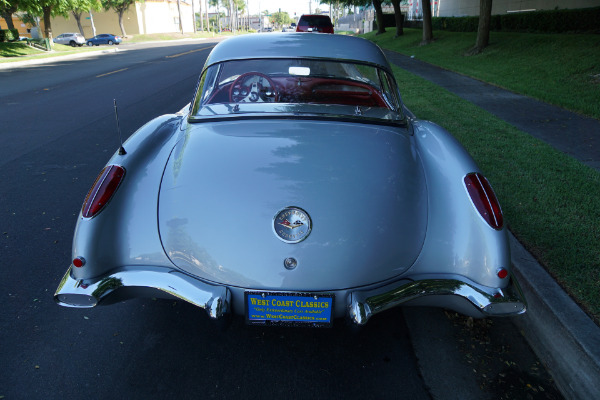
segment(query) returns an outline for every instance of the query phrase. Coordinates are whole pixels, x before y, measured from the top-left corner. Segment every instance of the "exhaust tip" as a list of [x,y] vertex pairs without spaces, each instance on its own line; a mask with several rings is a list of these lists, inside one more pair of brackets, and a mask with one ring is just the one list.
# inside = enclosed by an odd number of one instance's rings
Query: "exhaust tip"
[[63,293],[55,295],[55,300],[59,305],[68,307],[83,308],[91,308],[97,306],[97,299],[92,296],[84,294]]

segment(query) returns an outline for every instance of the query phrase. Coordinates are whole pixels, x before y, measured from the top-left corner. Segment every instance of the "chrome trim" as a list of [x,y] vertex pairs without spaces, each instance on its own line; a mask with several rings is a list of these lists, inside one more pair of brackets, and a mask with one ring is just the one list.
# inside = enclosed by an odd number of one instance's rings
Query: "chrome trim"
[[66,273],[58,287],[54,297],[55,301],[61,306],[81,308],[90,308],[96,306],[122,288],[134,289],[153,289],[168,295],[181,299],[206,310],[210,317],[214,319],[219,318],[230,312],[231,294],[228,288],[223,286],[216,286],[205,283],[173,269],[161,267],[138,267],[122,268],[101,278],[90,280],[76,280],[71,275],[72,265]]
[[[351,292],[349,300],[349,318],[358,325],[364,325],[372,316],[385,310],[429,296],[456,296],[469,302],[481,316],[509,316],[523,314],[526,310],[526,302],[517,281],[511,275],[511,283],[505,288],[488,288],[456,279],[427,279],[415,281],[408,281],[404,280],[384,287],[363,292],[359,291]],[[435,305],[445,306],[440,302],[434,302]]]

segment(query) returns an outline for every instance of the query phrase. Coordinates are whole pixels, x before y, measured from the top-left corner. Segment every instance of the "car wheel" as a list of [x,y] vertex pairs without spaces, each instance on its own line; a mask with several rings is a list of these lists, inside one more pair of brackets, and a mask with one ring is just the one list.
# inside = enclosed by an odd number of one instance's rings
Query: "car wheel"
[[90,42],[87,42],[87,46],[93,46],[93,44],[90,40]]
[[111,40],[109,40],[108,43],[109,45],[113,45],[115,43]]
[[77,44],[73,41],[69,41],[71,42],[69,43],[71,47],[75,47],[76,45]]

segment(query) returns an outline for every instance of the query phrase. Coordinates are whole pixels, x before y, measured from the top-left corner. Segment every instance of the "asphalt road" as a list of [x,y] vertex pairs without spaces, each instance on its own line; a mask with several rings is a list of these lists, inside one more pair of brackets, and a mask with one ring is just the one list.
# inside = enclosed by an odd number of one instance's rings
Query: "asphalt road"
[[344,398],[477,399],[560,398],[549,377],[509,319],[475,321],[442,311],[423,309],[393,310],[374,317],[364,329],[354,333],[338,320],[331,330],[247,327],[236,318],[225,332],[209,322],[205,312],[185,303],[147,299],[137,299],[107,307],[84,310],[61,308],[51,298],[70,261],[71,239],[79,209],[90,185],[119,143],[112,101],[118,101],[121,130],[125,138],[146,122],[160,114],[176,112],[190,101],[200,70],[213,44],[205,40],[164,44],[122,45],[118,51],[78,60],[56,61],[42,65],[0,70],[0,342],[0,399],[178,398]]

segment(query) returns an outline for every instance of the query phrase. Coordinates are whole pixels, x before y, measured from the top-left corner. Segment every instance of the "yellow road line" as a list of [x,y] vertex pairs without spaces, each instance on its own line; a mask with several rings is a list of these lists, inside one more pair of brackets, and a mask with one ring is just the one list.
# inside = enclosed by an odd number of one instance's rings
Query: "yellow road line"
[[102,77],[116,73],[124,71],[128,69],[129,68],[126,68],[118,70],[103,74],[99,75],[96,76],[96,78]]
[[174,58],[192,53],[208,49],[212,47],[211,45],[210,47],[206,47],[189,51],[182,53],[177,54],[168,56],[165,56],[165,58]]

